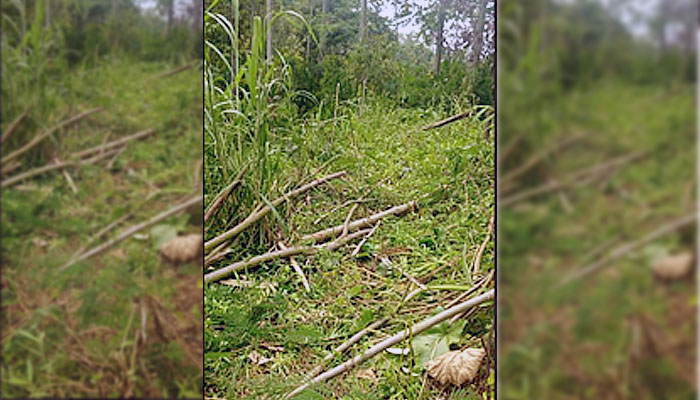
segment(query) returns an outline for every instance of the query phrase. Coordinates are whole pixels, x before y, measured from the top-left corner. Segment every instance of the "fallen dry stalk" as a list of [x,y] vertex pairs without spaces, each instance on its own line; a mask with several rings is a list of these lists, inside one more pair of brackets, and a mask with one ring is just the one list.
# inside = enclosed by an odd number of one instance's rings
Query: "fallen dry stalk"
[[25,172],[6,179],[0,182],[0,188],[7,187],[41,174],[52,171],[83,165],[91,164],[96,162],[117,152],[119,150],[114,150],[80,162],[75,161],[57,162],[37,168]]
[[378,328],[387,322],[390,318],[386,317],[382,319],[374,322],[363,329],[351,337],[345,342],[333,349],[332,352],[326,355],[318,366],[314,368],[311,372],[307,374],[307,379],[310,379],[321,373],[324,366],[329,361],[338,354],[342,353],[351,346],[358,342],[363,337],[372,331]]
[[91,148],[72,154],[72,158],[80,159],[92,154],[103,151],[118,147],[130,141],[142,138],[151,134],[156,131],[153,129],[147,129],[108,143]]
[[20,148],[2,158],[2,165],[18,157],[28,151],[54,132],[62,128],[77,122],[94,113],[102,111],[102,107],[94,108],[63,121],[43,133],[38,134],[29,142]]
[[353,257],[357,255],[361,249],[362,245],[364,245],[366,242],[373,234],[379,226],[381,224],[381,220],[380,219],[371,230],[358,244],[351,254]]
[[303,384],[285,396],[286,400],[292,398],[313,385],[334,377],[351,369],[368,359],[378,354],[388,348],[404,340],[409,337],[413,337],[449,318],[481,304],[494,298],[494,289],[491,290],[446,310],[441,312],[434,316],[416,324],[411,328],[400,332],[392,336],[373,346],[363,353],[317,376],[309,382]]
[[170,71],[160,74],[155,77],[156,79],[160,79],[171,76],[183,71],[190,69],[194,67],[199,63],[195,62],[193,63],[178,67]]
[[64,270],[78,262],[99,254],[103,252],[124,240],[132,236],[136,233],[157,223],[192,206],[202,202],[202,196],[195,196],[153,217],[146,221],[129,228],[120,234],[115,238],[104,243],[94,248],[71,260],[60,268],[59,271]]
[[472,111],[467,111],[447,118],[432,124],[423,127],[422,130],[425,131],[432,129],[441,127],[448,124],[459,120],[467,117],[471,112]]
[[480,266],[481,261],[483,253],[485,249],[489,242],[490,242],[494,227],[495,214],[492,214],[491,218],[490,218],[488,227],[487,236],[482,243],[479,248],[475,257],[472,269],[472,275],[476,274],[477,271]]
[[510,206],[514,204],[530,198],[556,190],[579,183],[581,179],[588,177],[592,177],[599,173],[608,171],[613,168],[617,168],[636,159],[640,158],[647,153],[641,152],[636,152],[609,160],[588,168],[581,169],[571,174],[563,180],[551,180],[546,183],[536,187],[518,192],[512,195],[499,200],[497,204],[501,207]]
[[[296,261],[294,257],[290,257],[290,264],[291,262],[293,268],[298,275],[299,275],[302,280],[304,287],[307,292],[310,292],[310,286],[308,281],[303,271]],[[281,250],[284,250],[289,248],[284,244],[284,243],[280,241],[278,244]]]
[[248,260],[237,262],[228,266],[206,274],[204,278],[205,283],[219,280],[227,277],[237,271],[259,265],[265,262],[280,258],[284,258],[302,254],[310,255],[316,253],[322,249],[326,249],[330,251],[334,251],[345,244],[368,233],[370,230],[361,230],[322,246],[302,246],[290,247],[283,250],[269,252],[252,258]]
[[505,174],[501,179],[505,182],[514,180],[537,165],[548,156],[553,153],[560,150],[581,139],[581,136],[572,136],[561,141],[551,146],[536,154],[532,157],[516,168]]
[[4,131],[0,140],[0,143],[4,143],[7,139],[19,125],[23,119],[27,116],[29,111],[32,105],[28,105],[25,109],[23,113],[13,120],[9,127]]
[[[366,227],[374,224],[383,218],[390,215],[398,215],[416,208],[416,201],[410,201],[410,202],[400,205],[362,219],[356,220],[347,225],[348,230],[352,231]],[[302,241],[312,240],[313,241],[321,241],[337,235],[341,233],[346,225],[343,224],[317,232],[312,234],[306,235],[301,238]]]
[[205,224],[214,213],[228,197],[232,192],[242,181],[243,176],[248,169],[249,163],[240,170],[232,182],[219,192],[209,208],[205,213],[204,218]]
[[[205,252],[207,252],[219,244],[234,237],[270,212],[272,208],[268,205],[257,211],[252,213],[243,221],[230,230],[206,242],[204,248]],[[320,178],[292,191],[287,193],[281,197],[271,202],[271,206],[275,207],[292,197],[296,196],[330,180],[338,178],[346,175],[346,171],[342,171]]]
[[613,261],[626,255],[643,245],[647,243],[655,240],[667,234],[675,231],[695,222],[697,219],[697,212],[684,216],[661,226],[646,235],[640,239],[620,245],[606,256],[591,264],[575,271],[569,274],[558,284],[562,286],[598,271],[607,266]]

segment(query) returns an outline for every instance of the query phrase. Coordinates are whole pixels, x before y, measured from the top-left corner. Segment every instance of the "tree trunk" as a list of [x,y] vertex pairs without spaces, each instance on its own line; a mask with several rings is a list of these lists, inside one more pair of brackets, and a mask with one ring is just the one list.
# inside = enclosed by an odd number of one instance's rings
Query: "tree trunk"
[[272,61],[273,45],[273,28],[272,24],[273,12],[273,0],[267,0],[267,42],[266,57],[269,63]]
[[[310,57],[311,45],[311,35],[307,33],[306,40],[306,59],[307,61]],[[309,20],[310,22],[313,17],[313,0],[309,0],[309,12],[308,14]],[[325,2],[328,0],[324,0],[324,4],[325,6]]]
[[45,25],[46,29],[49,29],[50,28],[51,18],[50,13],[51,15],[51,1],[49,1],[47,0],[46,2],[45,9],[46,7],[45,14]]
[[438,74],[440,73],[440,68],[442,60],[443,38],[444,21],[445,7],[445,0],[439,0],[438,21],[437,31],[436,36],[436,46],[435,69],[435,73]]
[[203,0],[193,0],[194,14],[193,29],[196,32],[201,32],[203,25]]
[[168,0],[167,5],[167,36],[170,36],[172,29],[173,25],[174,13],[174,0]]
[[330,0],[322,0],[322,16],[321,20],[322,24],[321,28],[319,30],[319,61],[322,61],[323,55],[325,49],[326,35],[326,27],[329,24],[328,15],[330,11]]
[[484,40],[483,38],[485,19],[485,14],[488,0],[480,0],[478,4],[478,15],[476,24],[474,38],[473,37],[474,42],[470,59],[470,63],[473,65],[479,62],[481,55]]
[[367,34],[367,0],[361,0],[361,7],[360,30],[360,43],[364,42]]

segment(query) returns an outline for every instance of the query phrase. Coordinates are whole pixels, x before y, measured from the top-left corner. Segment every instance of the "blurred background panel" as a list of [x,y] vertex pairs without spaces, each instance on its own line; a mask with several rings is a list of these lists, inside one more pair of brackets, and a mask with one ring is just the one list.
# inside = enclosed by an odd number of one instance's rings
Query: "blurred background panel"
[[499,272],[498,277],[498,399],[688,399],[696,397],[696,170],[696,33],[697,1],[567,1],[539,0],[526,2],[499,0],[498,27],[498,205]]
[[10,0],[2,2],[2,106],[2,271],[2,343],[1,398],[62,397],[121,398],[202,398],[202,297],[200,259],[202,243],[202,83],[201,72],[203,13],[201,0],[142,1],[130,0]]

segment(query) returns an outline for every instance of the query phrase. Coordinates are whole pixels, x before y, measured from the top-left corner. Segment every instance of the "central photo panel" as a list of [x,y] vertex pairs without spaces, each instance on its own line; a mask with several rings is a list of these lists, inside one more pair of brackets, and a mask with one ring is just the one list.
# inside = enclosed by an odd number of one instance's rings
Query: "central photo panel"
[[495,0],[418,0],[219,0],[204,2],[204,398],[251,399],[495,399],[496,163],[495,95]]

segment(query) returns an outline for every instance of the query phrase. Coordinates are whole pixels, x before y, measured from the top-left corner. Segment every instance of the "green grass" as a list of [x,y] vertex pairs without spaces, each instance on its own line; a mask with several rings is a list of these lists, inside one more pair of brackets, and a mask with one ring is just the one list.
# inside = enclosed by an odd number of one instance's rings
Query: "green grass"
[[[665,236],[613,262],[599,273],[562,288],[556,286],[565,275],[589,263],[594,249],[614,238],[611,248],[636,239],[675,218],[693,212],[696,202],[696,137],[694,91],[692,87],[635,86],[609,82],[569,94],[547,105],[546,128],[537,132],[539,140],[523,143],[523,148],[543,148],[575,133],[583,133],[582,140],[548,158],[519,181],[512,191],[523,190],[545,181],[623,154],[644,150],[647,155],[590,184],[564,189],[562,197],[554,192],[499,210],[500,275],[499,296],[504,303],[499,309],[500,380],[499,395],[508,400],[576,396],[580,398],[688,399],[694,397],[694,391],[686,378],[694,364],[674,364],[679,359],[670,352],[649,355],[647,346],[635,338],[635,329],[650,329],[659,325],[691,353],[695,347],[695,286],[691,279],[664,286],[653,278],[649,267],[660,255],[695,247],[694,227]],[[500,118],[521,121],[524,126],[536,126],[538,116],[524,113],[517,118],[512,112]],[[523,162],[534,150],[525,150],[504,161],[505,171]],[[501,145],[516,137],[516,132],[502,130]],[[638,325],[640,316],[651,321]]]
[[[126,227],[144,221],[193,192],[200,181],[197,166],[201,157],[201,90],[201,75],[194,69],[160,80],[154,77],[180,64],[138,62],[116,57],[104,59],[91,68],[77,66],[67,74],[52,77],[43,92],[46,109],[36,107],[37,92],[10,85],[5,90],[15,91],[10,105],[3,102],[4,128],[27,104],[34,103],[27,118],[3,147],[5,154],[27,142],[36,133],[66,117],[92,107],[101,107],[105,110],[55,134],[21,158],[20,172],[51,162],[55,156],[62,156],[152,127],[158,133],[128,145],[108,169],[105,162],[68,170],[79,192],[73,192],[61,172],[51,172],[2,191],[3,308],[2,397],[62,396],[119,397],[201,397],[202,378],[196,349],[201,341],[200,271],[194,263],[175,269],[160,260],[149,229],[102,254],[61,271],[57,270],[98,231],[124,215],[131,214],[126,222],[89,247],[95,247]],[[162,222],[189,233],[202,229],[185,214]],[[153,320],[173,317],[175,326],[160,337]],[[12,79],[25,79],[32,73],[25,69]],[[137,338],[144,327],[147,334],[145,341]],[[142,329],[142,307],[147,316]]]
[[[429,290],[401,305],[403,297],[415,287],[398,268],[385,265],[379,257],[385,255],[405,272],[419,279],[440,268],[439,272],[425,283],[430,287],[444,283],[470,287],[474,279],[487,275],[494,265],[493,242],[488,245],[476,276],[468,272],[477,249],[486,237],[488,221],[494,210],[494,144],[484,139],[484,130],[490,125],[474,117],[439,129],[423,132],[420,127],[446,116],[431,110],[397,108],[375,98],[360,113],[353,103],[343,103],[338,124],[311,118],[272,130],[268,147],[275,168],[271,193],[264,193],[268,200],[326,173],[347,170],[348,176],[321,186],[280,207],[257,227],[262,235],[242,234],[221,266],[270,249],[268,232],[292,246],[299,236],[343,223],[351,207],[347,201],[363,198],[352,219],[360,218],[411,200],[419,201],[418,212],[385,219],[356,257],[349,256],[356,244],[308,258],[296,257],[311,285],[309,294],[286,259],[241,272],[227,285],[216,283],[205,286],[205,396],[248,399],[277,398],[294,388],[332,349],[374,321],[389,316],[388,323],[330,362],[327,369],[361,352],[372,343],[424,319],[461,292],[450,290]],[[479,384],[460,389],[440,387],[425,379],[424,367],[411,356],[392,355],[384,352],[349,372],[305,392],[297,398],[396,399],[477,399],[493,390],[486,382],[490,366],[484,366]],[[208,239],[241,221],[228,216],[244,216],[251,209],[231,198],[205,230]],[[213,152],[206,152],[206,204],[229,182],[216,173],[226,161]],[[482,346],[478,339],[460,331],[453,346]],[[251,361],[251,354],[271,359],[261,366]],[[486,308],[478,314],[490,322],[493,308]],[[253,201],[263,201],[261,196],[249,193]],[[377,381],[366,377],[370,369]]]

